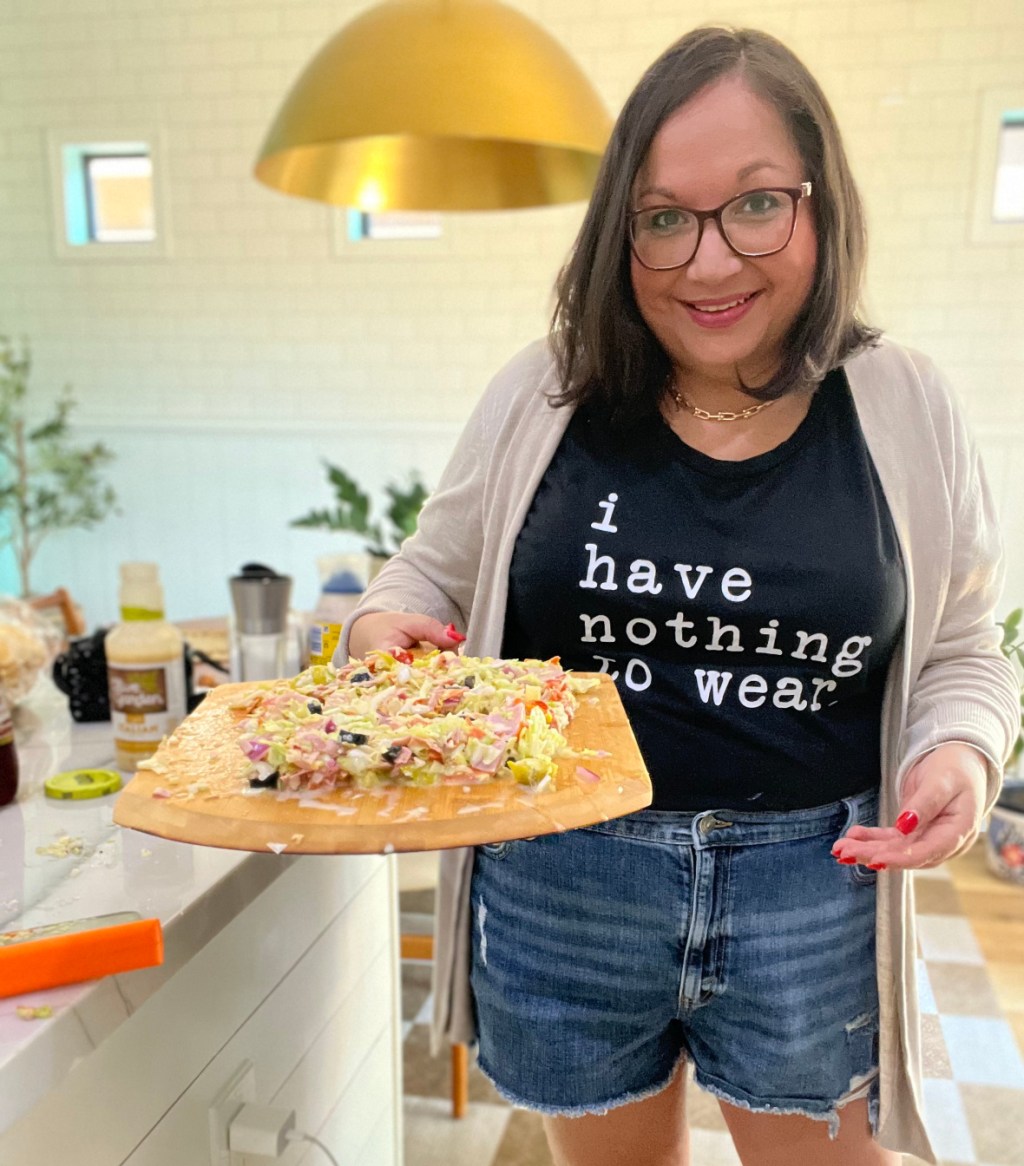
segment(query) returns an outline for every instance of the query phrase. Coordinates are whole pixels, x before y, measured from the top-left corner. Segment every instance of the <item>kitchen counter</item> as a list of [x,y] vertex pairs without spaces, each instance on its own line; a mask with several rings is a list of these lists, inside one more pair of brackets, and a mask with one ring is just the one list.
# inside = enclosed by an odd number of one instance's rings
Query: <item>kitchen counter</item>
[[[296,1108],[299,1127],[324,1139],[347,1166],[395,1166],[400,1160],[400,1033],[397,975],[395,859],[375,856],[311,857],[236,852],[174,843],[113,825],[113,797],[62,803],[43,796],[43,779],[67,768],[112,767],[110,723],[72,726],[69,720],[19,742],[23,792],[15,804],[0,810],[0,929],[9,930],[128,910],[162,920],[166,955],[161,966],[0,1001],[0,1160],[7,1166],[40,1166],[41,1162],[74,1161],[77,1166],[203,1163],[209,1162],[208,1105],[242,1064],[254,1065],[254,1101]],[[15,1011],[22,1004],[51,1006],[53,1018],[25,1021]]]

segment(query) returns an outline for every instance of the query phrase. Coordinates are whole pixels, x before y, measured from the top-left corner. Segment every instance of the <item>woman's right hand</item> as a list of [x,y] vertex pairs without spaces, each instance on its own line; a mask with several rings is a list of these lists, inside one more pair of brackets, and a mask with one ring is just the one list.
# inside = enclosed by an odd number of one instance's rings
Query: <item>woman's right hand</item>
[[422,642],[430,643],[444,650],[456,650],[466,637],[455,630],[452,624],[446,626],[428,615],[394,612],[374,612],[360,617],[352,625],[349,641],[349,656],[363,658],[371,649],[411,648]]

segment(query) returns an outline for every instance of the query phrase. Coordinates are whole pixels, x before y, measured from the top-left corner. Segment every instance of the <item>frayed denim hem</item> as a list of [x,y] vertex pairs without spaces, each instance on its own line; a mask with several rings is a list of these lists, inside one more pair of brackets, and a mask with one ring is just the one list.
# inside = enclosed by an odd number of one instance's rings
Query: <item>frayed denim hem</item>
[[478,1055],[477,1066],[501,1097],[515,1107],[548,1116],[573,1118],[590,1115],[601,1116],[614,1109],[652,1097],[668,1088],[689,1059],[682,1053],[665,1079],[647,1088],[626,1093],[604,1102],[591,1105],[569,1106],[553,1106],[526,1100],[506,1088],[498,1082]]
[[724,1102],[747,1112],[783,1116],[802,1116],[808,1119],[827,1123],[829,1139],[833,1141],[838,1137],[840,1125],[840,1111],[852,1101],[868,1099],[868,1115],[872,1136],[877,1137],[879,1102],[877,1093],[878,1073],[877,1068],[853,1083],[849,1092],[824,1111],[816,1112],[803,1107],[774,1105],[769,1102],[759,1103],[737,1097],[712,1081],[695,1066],[694,1080],[700,1088]]

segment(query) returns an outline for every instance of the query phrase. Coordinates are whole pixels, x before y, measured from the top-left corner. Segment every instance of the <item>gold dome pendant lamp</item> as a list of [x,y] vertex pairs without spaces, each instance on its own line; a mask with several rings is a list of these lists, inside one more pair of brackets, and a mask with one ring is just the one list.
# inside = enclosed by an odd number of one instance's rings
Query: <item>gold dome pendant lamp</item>
[[292,87],[267,135],[254,170],[258,180],[283,192],[367,211],[407,210],[452,211],[527,207],[576,201],[589,196],[611,128],[611,118],[589,80],[564,49],[548,33],[514,9],[496,0],[388,0],[353,19],[319,51]]

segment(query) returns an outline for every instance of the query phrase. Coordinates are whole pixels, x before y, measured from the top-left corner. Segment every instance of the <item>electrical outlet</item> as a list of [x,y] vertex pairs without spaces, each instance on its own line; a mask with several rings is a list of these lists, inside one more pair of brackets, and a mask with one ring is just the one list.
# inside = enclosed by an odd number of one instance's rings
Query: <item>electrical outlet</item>
[[246,1102],[256,1102],[254,1067],[250,1061],[244,1061],[223,1088],[211,1101],[209,1110],[210,1166],[231,1166],[231,1153],[228,1140],[228,1130],[232,1121]]

